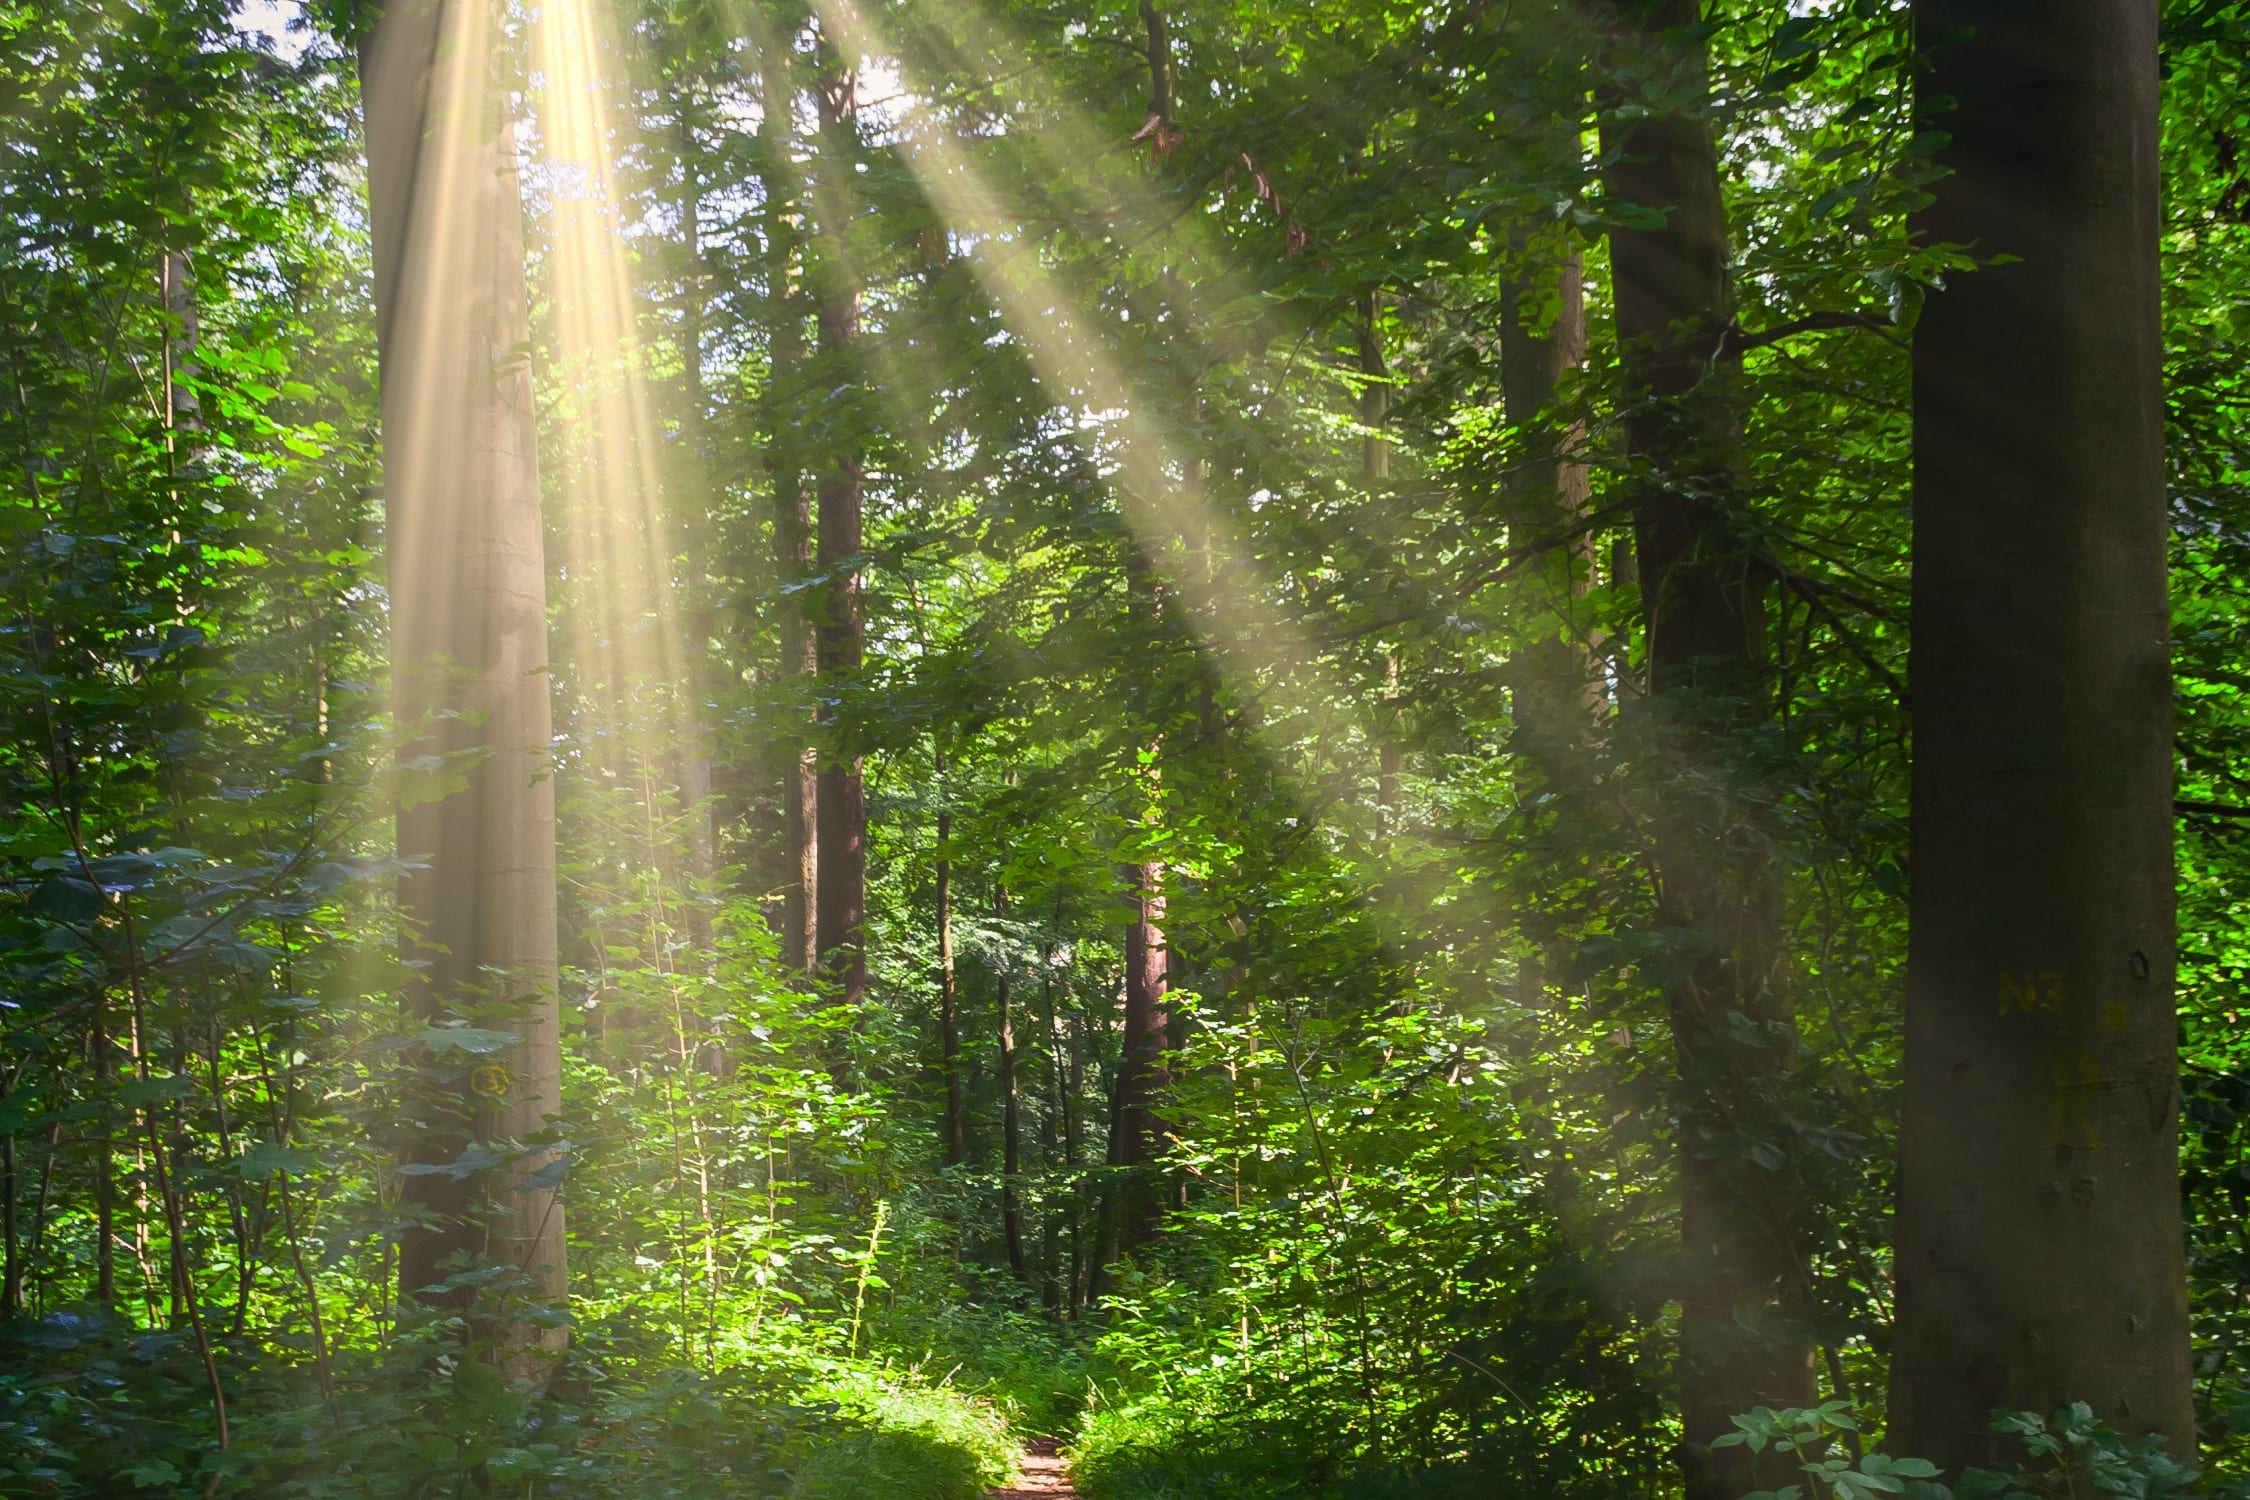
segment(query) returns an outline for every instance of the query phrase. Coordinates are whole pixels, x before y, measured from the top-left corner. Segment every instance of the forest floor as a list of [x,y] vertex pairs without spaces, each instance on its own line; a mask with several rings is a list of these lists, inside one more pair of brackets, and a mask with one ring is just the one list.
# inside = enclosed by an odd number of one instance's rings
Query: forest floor
[[1059,1454],[1059,1441],[1053,1438],[1034,1438],[1027,1441],[1025,1455],[1020,1465],[1020,1482],[1016,1487],[988,1490],[986,1500],[1078,1500],[1077,1492],[1071,1484],[1066,1464]]

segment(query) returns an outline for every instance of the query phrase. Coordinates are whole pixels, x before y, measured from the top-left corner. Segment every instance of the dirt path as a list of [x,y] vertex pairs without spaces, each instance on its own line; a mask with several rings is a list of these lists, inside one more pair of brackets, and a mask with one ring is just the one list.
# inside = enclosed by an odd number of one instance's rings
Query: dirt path
[[1079,1500],[1063,1461],[1058,1455],[1058,1441],[1052,1438],[1035,1438],[1028,1441],[1025,1456],[1021,1464],[1021,1484],[1014,1488],[993,1489],[987,1492],[987,1500]]

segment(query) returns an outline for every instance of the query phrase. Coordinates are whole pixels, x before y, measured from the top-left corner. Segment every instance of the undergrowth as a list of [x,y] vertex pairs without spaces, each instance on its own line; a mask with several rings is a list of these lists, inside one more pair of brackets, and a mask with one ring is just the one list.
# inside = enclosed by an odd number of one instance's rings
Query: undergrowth
[[1009,1475],[1017,1447],[998,1403],[914,1371],[787,1350],[713,1370],[612,1361],[597,1331],[580,1340],[541,1391],[511,1384],[494,1365],[457,1359],[452,1345],[407,1338],[379,1353],[342,1353],[323,1375],[248,1344],[220,1350],[231,1419],[222,1451],[199,1357],[184,1336],[143,1332],[85,1313],[52,1316],[0,1336],[0,1496],[53,1497],[252,1495],[280,1500],[432,1500],[441,1496],[531,1496],[551,1500],[971,1500]]

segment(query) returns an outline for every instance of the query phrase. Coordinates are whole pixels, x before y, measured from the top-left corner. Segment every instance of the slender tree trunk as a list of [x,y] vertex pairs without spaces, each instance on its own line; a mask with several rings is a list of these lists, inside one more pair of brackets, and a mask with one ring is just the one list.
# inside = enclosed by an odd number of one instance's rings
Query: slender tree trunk
[[[856,1007],[865,995],[865,806],[860,757],[825,746],[817,781],[819,856],[816,920],[824,967],[836,983],[841,1004]],[[829,247],[816,283],[818,345],[823,369],[831,379],[841,379],[859,338],[860,306],[854,270],[843,258],[855,189],[849,165],[856,152],[857,74],[853,66],[824,44],[829,60],[817,97],[822,144],[821,217]],[[862,666],[863,641],[858,559],[863,549],[863,472],[849,415],[845,432],[830,431],[818,483],[818,559],[823,583],[817,644],[820,675],[831,687],[824,699]],[[834,710],[823,708],[824,723],[834,733]]]
[[115,1184],[113,1146],[114,1105],[112,1099],[114,1069],[107,1020],[107,993],[98,990],[93,998],[88,1044],[92,1057],[96,1113],[94,1125],[95,1300],[104,1310],[114,1309],[117,1298],[115,1266]]
[[[1021,1136],[1012,1009],[1012,973],[1005,940],[996,963],[996,989],[998,1032],[998,1085],[1002,1103],[1003,1133],[1002,1211],[1004,1243],[1011,1273],[1019,1283],[1030,1280],[1024,1244],[1020,1187],[1021,1167]],[[996,884],[994,892],[994,918],[1004,922],[1007,912],[1005,888]]]
[[[712,557],[711,466],[706,431],[704,302],[707,278],[703,240],[701,159],[688,100],[682,99],[676,117],[681,178],[678,202],[682,256],[679,351],[682,375],[679,421],[680,457],[674,468],[678,490],[672,508],[681,540],[689,556]],[[690,585],[684,628],[688,700],[680,716],[686,742],[680,746],[679,790],[686,835],[684,908],[686,933],[698,966],[708,972],[711,959],[711,887],[718,869],[718,825],[714,786],[717,662],[714,642],[716,614],[708,598],[708,585],[699,580]]]
[[1372,483],[1388,479],[1390,472],[1390,443],[1384,432],[1391,403],[1391,392],[1387,362],[1381,338],[1382,291],[1371,285],[1361,296],[1359,337],[1360,372],[1365,379],[1359,395],[1360,423],[1367,430],[1362,439],[1363,476]]
[[[470,1015],[519,1038],[495,1056],[433,1048],[422,1059],[433,1084],[407,1164],[439,1167],[477,1144],[537,1138],[560,1107],[556,876],[544,556],[531,381],[520,351],[528,343],[522,223],[513,136],[497,86],[494,15],[486,0],[393,0],[366,38],[361,55],[381,365],[394,698],[404,761],[442,756],[466,784],[452,789],[410,776],[397,819],[398,850],[421,865],[399,879],[403,954],[420,965],[406,1003],[427,1024]],[[401,1189],[417,1220],[400,1245],[401,1295],[416,1296],[477,1260],[512,1265],[523,1277],[519,1295],[554,1306],[565,1298],[564,1213],[547,1152],[534,1150],[507,1168],[467,1174],[409,1173]],[[537,1378],[565,1335],[516,1320],[497,1332],[511,1373]]]
[[[950,807],[939,812],[937,834],[939,851],[936,870],[940,1000],[939,1029],[944,1092],[944,1114],[941,1130],[947,1166],[958,1166],[965,1157],[965,1111],[960,1051],[957,978],[953,918]],[[942,758],[938,769],[941,795],[944,789]]]
[[[24,1261],[19,1229],[20,1182],[15,1133],[11,1130],[0,1136],[0,1242],[4,1242],[4,1264],[0,1264],[0,1321],[12,1321],[23,1316]],[[17,1079],[12,1073],[0,1079],[0,1105],[12,1097]]]
[[1796,1041],[1777,973],[1781,957],[1781,892],[1765,839],[1751,826],[1757,800],[1727,793],[1744,775],[1740,733],[1764,716],[1764,589],[1751,560],[1738,485],[1740,448],[1728,235],[1714,128],[1702,112],[1709,90],[1696,0],[1627,0],[1608,12],[1618,56],[1644,81],[1645,100],[1605,98],[1601,140],[1611,201],[1661,212],[1661,224],[1610,232],[1614,304],[1628,387],[1627,443],[1648,474],[1632,500],[1652,706],[1666,727],[1660,810],[1652,828],[1661,922],[1702,950],[1665,994],[1681,1080],[1678,1133],[1682,1250],[1680,1388],[1686,1443],[1682,1456],[1689,1500],[1729,1500],[1762,1482],[1784,1482],[1780,1463],[1706,1446],[1750,1407],[1809,1405],[1812,1350],[1802,1331],[1805,1280],[1782,1172],[1745,1164],[1723,1144],[1755,1129],[1785,1084]]
[[[1070,1233],[1070,1289],[1067,1301],[1074,1315],[1089,1302],[1091,1290],[1091,1263],[1087,1252],[1088,1194],[1085,1184],[1075,1174],[1072,1181]],[[1086,1017],[1081,1008],[1074,1024],[1066,1029],[1069,1071],[1066,1099],[1084,1098],[1086,1055]],[[1075,1131],[1068,1131],[1065,1138],[1065,1154],[1074,1164],[1086,1158]],[[1075,1118],[1066,1115],[1066,1127]]]
[[[1059,1294],[1059,1311],[1075,1312],[1079,1300],[1080,1276],[1081,1193],[1077,1173],[1080,1157],[1077,1122],[1073,1101],[1080,1081],[1074,1065],[1077,1050],[1065,1033],[1054,991],[1055,950],[1050,946],[1043,954],[1041,978],[1054,1098],[1052,1117],[1060,1125],[1060,1146],[1066,1189],[1059,1197],[1066,1215],[1070,1259]],[[1050,1206],[1047,1217],[1052,1224],[1055,1210]]]
[[[1387,480],[1390,474],[1390,443],[1383,433],[1391,402],[1388,365],[1381,337],[1382,294],[1378,287],[1369,287],[1361,298],[1359,338],[1360,373],[1367,378],[1360,395],[1360,421],[1368,430],[1362,441],[1362,476],[1371,488]],[[1385,686],[1377,733],[1377,837],[1388,837],[1396,828],[1400,779],[1405,767],[1405,753],[1401,738],[1400,683],[1401,663],[1395,651],[1385,656]]]
[[[785,47],[768,38],[761,77],[764,108],[760,131],[765,174],[765,281],[772,323],[768,393],[792,392],[803,373],[803,316],[791,283],[798,238],[796,222],[800,184],[790,162],[793,87]],[[785,684],[809,685],[819,670],[815,626],[804,586],[815,573],[811,492],[805,480],[796,438],[797,415],[769,394],[767,461],[772,485],[777,574],[784,588],[779,597],[780,672]],[[796,735],[786,735],[782,798],[789,865],[784,887],[783,950],[791,966],[808,974],[817,968],[821,951],[818,917],[819,852],[818,773],[809,720]]]
[[[1513,539],[1528,540],[1560,533],[1582,521],[1590,496],[1590,471],[1576,451],[1584,432],[1576,425],[1548,430],[1538,424],[1556,400],[1564,377],[1583,362],[1587,346],[1581,257],[1575,245],[1542,246],[1520,231],[1513,247],[1524,271],[1503,286],[1501,335],[1503,399],[1508,420],[1527,441],[1504,478],[1506,516]],[[1592,656],[1585,640],[1571,628],[1571,606],[1591,591],[1594,560],[1593,539],[1589,533],[1551,551],[1537,581],[1545,594],[1536,607],[1560,616],[1563,624],[1549,638],[1529,643],[1514,679],[1517,721],[1531,739],[1533,752],[1550,767],[1563,768],[1579,760],[1598,696],[1590,692]],[[1551,313],[1543,306],[1550,288],[1555,296]]]
[[1986,1429],[1994,1408],[2048,1411],[2077,1400],[2128,1435],[2154,1431],[2191,1456],[2194,1438],[2178,1171],[2172,786],[2159,276],[2157,7],[2153,0],[1917,0],[1913,19],[1930,61],[1923,97],[1954,102],[1925,125],[1948,133],[1924,236],[2015,261],[1954,277],[1930,294],[1915,334],[1912,879],[1896,1261],[1899,1316],[1890,1377],[1896,1450],[1950,1465],[1990,1462],[2005,1446]]
[[1168,1048],[1167,952],[1162,924],[1165,907],[1162,862],[1149,861],[1126,867],[1132,916],[1126,931],[1122,1037],[1114,1089],[1107,1161],[1112,1174],[1102,1201],[1093,1295],[1107,1290],[1110,1263],[1153,1239],[1160,1225],[1165,1202],[1152,1165],[1161,1154],[1161,1127],[1156,1103],[1168,1081],[1162,1060]]

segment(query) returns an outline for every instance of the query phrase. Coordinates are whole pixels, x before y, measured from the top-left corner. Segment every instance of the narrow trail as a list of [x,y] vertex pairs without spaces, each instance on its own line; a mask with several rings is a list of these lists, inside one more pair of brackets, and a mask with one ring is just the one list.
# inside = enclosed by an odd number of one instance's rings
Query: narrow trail
[[1033,1438],[1027,1442],[1025,1455],[1020,1466],[1020,1483],[1017,1487],[992,1489],[987,1492],[987,1500],[1079,1500],[1078,1493],[1071,1483],[1066,1466],[1058,1454],[1059,1442],[1053,1438]]

